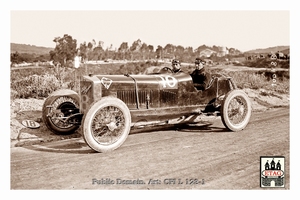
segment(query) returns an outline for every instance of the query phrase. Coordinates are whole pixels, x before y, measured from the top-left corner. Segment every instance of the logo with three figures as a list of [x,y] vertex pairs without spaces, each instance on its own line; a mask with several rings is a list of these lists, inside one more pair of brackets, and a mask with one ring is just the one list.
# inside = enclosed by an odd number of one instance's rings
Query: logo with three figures
[[261,156],[260,159],[260,172],[261,170],[260,177],[260,186],[263,187],[284,187],[285,181],[285,177],[284,168],[285,158],[282,156]]

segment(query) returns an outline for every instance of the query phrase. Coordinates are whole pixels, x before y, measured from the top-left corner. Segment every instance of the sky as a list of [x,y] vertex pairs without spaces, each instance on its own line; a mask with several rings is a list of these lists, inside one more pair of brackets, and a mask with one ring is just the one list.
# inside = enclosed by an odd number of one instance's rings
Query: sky
[[148,45],[153,45],[155,50],[159,44],[164,47],[167,44],[180,45],[184,47],[193,47],[194,49],[202,45],[213,46],[225,46],[229,48],[235,48],[241,51],[246,51],[261,48],[266,48],[276,46],[286,46],[290,45],[290,10],[284,10],[178,10],[119,10],[115,11],[107,10],[65,10],[61,11],[57,10],[11,10],[10,15],[11,22],[10,23],[10,43],[27,44],[55,48],[54,37],[63,37],[64,33],[70,35],[77,40],[77,45],[84,42],[91,42],[94,38],[95,42],[104,41],[104,48],[108,47],[112,44],[114,48],[119,48],[122,42],[127,42],[130,47],[134,41],[139,39]]

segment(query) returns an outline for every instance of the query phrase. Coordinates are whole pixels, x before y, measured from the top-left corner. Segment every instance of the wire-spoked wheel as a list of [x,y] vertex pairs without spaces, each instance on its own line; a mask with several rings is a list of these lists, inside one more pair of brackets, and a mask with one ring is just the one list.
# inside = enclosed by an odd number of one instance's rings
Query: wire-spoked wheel
[[250,120],[251,116],[251,103],[247,95],[244,91],[235,89],[237,90],[233,90],[226,94],[221,106],[221,118],[224,125],[224,126],[230,130],[234,131],[238,131],[242,130],[246,127]]
[[121,146],[124,142],[129,134],[131,126],[131,117],[130,112],[128,108],[124,102],[117,98],[113,97],[105,97],[91,105],[84,117],[83,124],[83,136],[85,141],[89,147],[98,152],[104,152],[111,151]]

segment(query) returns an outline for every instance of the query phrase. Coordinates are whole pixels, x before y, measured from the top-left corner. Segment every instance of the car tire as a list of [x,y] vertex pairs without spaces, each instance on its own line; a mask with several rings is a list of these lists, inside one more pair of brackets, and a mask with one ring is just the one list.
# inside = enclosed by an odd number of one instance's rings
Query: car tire
[[106,152],[114,150],[121,146],[125,141],[129,134],[131,127],[131,115],[129,110],[127,106],[124,102],[117,98],[113,97],[105,97],[100,100],[92,104],[85,115],[84,115],[82,131],[83,133],[83,138],[90,148],[98,152]]
[[250,120],[251,116],[251,103],[247,95],[244,91],[236,89],[231,91],[226,94],[224,100],[222,101],[221,108],[221,119],[225,127],[232,131],[239,131],[244,129],[247,125]]
[[79,125],[72,124],[68,123],[65,123],[57,119],[54,118],[57,117],[68,117],[68,113],[62,111],[61,109],[65,109],[69,108],[74,109],[79,109],[79,104],[80,100],[79,95],[75,92],[71,90],[66,89],[62,89],[54,92],[51,94],[49,96],[44,102],[42,109],[42,119],[48,129],[52,131],[54,133],[60,135],[66,135],[74,133],[79,127]]

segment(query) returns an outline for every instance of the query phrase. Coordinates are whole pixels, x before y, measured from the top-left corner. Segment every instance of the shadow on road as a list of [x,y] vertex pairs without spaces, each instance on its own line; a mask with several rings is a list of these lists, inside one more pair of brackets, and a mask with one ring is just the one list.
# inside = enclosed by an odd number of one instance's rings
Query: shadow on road
[[86,154],[97,153],[97,152],[89,148],[89,147],[82,139],[76,138],[77,139],[73,139],[55,142],[48,143],[35,145],[27,146],[22,147],[30,150],[48,152],[59,153],[78,154]]
[[227,131],[229,130],[224,127],[220,127],[218,124],[214,125],[213,124],[215,123],[212,123],[208,122],[210,123],[206,123],[188,124],[177,124],[169,125],[151,126],[149,127],[132,129],[130,133],[131,134],[138,134],[146,132],[163,131],[168,131],[175,130],[173,131],[192,132],[229,132]]
[[[74,138],[58,141],[48,142],[43,144],[39,144],[24,146],[24,148],[31,150],[37,151],[48,152],[58,153],[77,154],[85,154],[98,153],[90,148],[85,142],[82,137],[78,138]],[[202,124],[191,124],[171,125],[155,126],[133,129],[130,131],[130,135],[146,133],[158,131],[170,131],[191,132],[195,133],[198,132],[199,134],[205,132],[229,132],[226,128],[211,124],[212,123]]]
[[229,132],[229,130],[224,127],[212,126],[212,124],[184,124],[186,125],[177,126],[177,128],[176,130],[183,132]]

